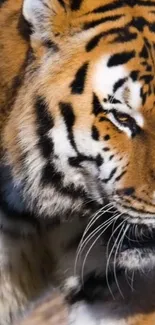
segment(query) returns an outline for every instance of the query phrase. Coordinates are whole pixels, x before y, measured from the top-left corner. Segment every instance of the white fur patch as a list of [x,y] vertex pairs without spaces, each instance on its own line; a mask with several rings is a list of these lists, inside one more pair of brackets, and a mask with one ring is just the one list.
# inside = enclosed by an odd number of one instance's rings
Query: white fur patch
[[79,277],[75,276],[72,276],[70,277],[66,280],[63,288],[66,295],[70,294],[70,293],[78,291],[80,287],[80,281]]
[[[133,82],[129,75],[129,71],[127,70],[125,66],[121,65],[110,67],[109,68],[107,64],[110,56],[103,56],[97,63],[94,69],[94,73],[92,82],[93,84],[93,89],[100,99],[101,104],[106,111],[110,111],[114,108],[121,112],[129,115],[134,118],[137,124],[142,128],[144,124],[144,120],[142,114],[140,113],[141,101],[140,92],[141,86],[140,82]],[[125,132],[130,138],[131,134],[131,130],[129,128],[125,127],[117,122],[112,113],[107,116],[111,121],[113,123],[120,129]],[[121,87],[117,89],[115,93],[113,89],[116,82],[121,79],[127,79]],[[112,96],[112,98],[117,99],[118,103],[114,103],[108,100],[108,96]],[[128,91],[128,98],[126,103],[124,96],[127,89]],[[102,101],[106,98],[107,102]]]
[[107,98],[107,94],[112,95],[113,91],[113,86],[118,79],[124,78],[128,77],[128,72],[123,65],[110,68],[107,65],[108,59],[109,61],[110,56],[103,56],[95,66],[95,68],[93,80],[93,86],[94,90],[99,96],[102,101],[104,99],[102,98]]
[[44,8],[42,1],[38,0],[25,0],[23,4],[23,14],[26,20],[31,23],[33,24],[35,21],[35,17],[37,13],[41,13]]
[[98,306],[92,306],[87,304],[87,303],[86,303],[83,302],[79,303],[74,306],[73,307],[69,317],[69,325],[127,325],[127,321],[126,321],[122,319],[109,319],[112,317],[107,317],[106,312],[104,316],[104,310],[102,304],[98,304]]

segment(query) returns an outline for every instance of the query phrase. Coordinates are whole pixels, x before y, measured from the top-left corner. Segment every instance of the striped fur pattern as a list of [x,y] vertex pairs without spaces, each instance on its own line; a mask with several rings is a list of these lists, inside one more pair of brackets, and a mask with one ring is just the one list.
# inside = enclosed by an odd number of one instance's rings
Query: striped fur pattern
[[[33,1],[25,0],[23,4],[22,12],[30,30],[30,45],[25,52],[25,42],[20,52],[25,53],[25,60],[21,61],[21,69],[24,73],[24,79],[21,72],[22,85],[18,85],[18,92],[11,112],[2,116],[5,121],[2,128],[2,143],[4,151],[4,162],[11,170],[12,181],[20,195],[20,208],[18,203],[16,209],[27,210],[40,216],[54,217],[64,219],[77,213],[81,216],[88,215],[104,204],[105,196],[110,199],[123,216],[128,215],[131,223],[149,225],[154,228],[154,214],[155,210],[154,199],[154,97],[155,88],[154,81],[154,31],[155,27],[154,2],[144,0],[138,1],[93,1],[89,0],[79,1],[37,0]],[[121,256],[120,264],[129,265],[126,253]],[[155,255],[149,252],[149,259],[152,263]],[[3,10],[7,12],[7,1]],[[3,200],[8,201],[8,195]],[[148,264],[148,260],[143,263]]]
[[[148,236],[155,232],[155,133],[154,129],[155,83],[154,77],[155,63],[155,0],[0,0],[0,140],[0,226],[4,232],[13,236],[32,235],[45,226],[45,220],[52,224],[77,218],[81,223],[105,205],[107,201],[111,203],[123,220],[121,231],[126,232],[129,227],[145,229]],[[117,257],[117,265],[131,269],[151,266],[155,266],[155,247],[142,250],[136,248],[120,251]],[[10,325],[11,319],[6,317],[2,325]],[[120,232],[116,241],[120,240]]]

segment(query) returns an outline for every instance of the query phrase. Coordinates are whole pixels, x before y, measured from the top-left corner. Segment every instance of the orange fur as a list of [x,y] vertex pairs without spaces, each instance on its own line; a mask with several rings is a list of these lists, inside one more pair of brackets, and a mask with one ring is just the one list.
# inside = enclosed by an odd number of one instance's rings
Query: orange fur
[[[143,132],[134,139],[129,138],[125,133],[119,133],[117,127],[108,120],[103,124],[100,118],[107,117],[105,111],[96,116],[92,115],[92,77],[98,60],[104,55],[118,53],[123,50],[129,51],[134,49],[137,54],[126,67],[130,72],[136,68],[140,71],[139,79],[142,84],[141,77],[144,73],[144,68],[139,58],[138,54],[145,38],[154,43],[154,34],[146,26],[135,40],[115,46],[112,42],[115,36],[110,34],[100,41],[92,51],[86,51],[85,47],[93,36],[109,29],[115,28],[119,29],[131,21],[131,17],[135,18],[140,15],[154,23],[154,16],[148,13],[148,8],[144,7],[122,8],[116,9],[115,14],[124,16],[117,21],[113,21],[101,24],[84,35],[80,35],[84,23],[89,23],[96,19],[107,18],[107,13],[90,14],[89,12],[102,5],[109,4],[110,0],[84,0],[81,9],[73,12],[70,8],[69,0],[64,1],[67,6],[66,12],[56,0],[48,1],[51,8],[51,15],[45,25],[49,40],[58,45],[59,51],[55,52],[45,46],[42,35],[37,32],[32,35],[29,40],[24,39],[18,27],[22,6],[22,0],[8,0],[2,7],[0,11],[0,25],[1,31],[0,42],[0,138],[2,149],[7,152],[7,162],[13,166],[13,173],[18,175],[21,169],[23,150],[22,140],[30,137],[30,143],[37,143],[38,139],[36,133],[37,128],[34,107],[34,102],[37,95],[45,97],[48,107],[48,111],[55,120],[60,120],[61,114],[58,105],[60,101],[71,102],[73,106],[76,119],[73,129],[90,135],[92,125],[96,126],[99,133],[99,139],[101,143],[108,130],[111,137],[110,147],[120,154],[121,158],[125,156],[128,162],[126,174],[118,185],[117,189],[132,187],[136,188],[136,194],[139,199],[128,198],[128,205],[151,213],[155,213],[155,206],[151,202],[150,196],[155,187],[155,176],[149,172],[155,169],[155,143],[154,126],[155,122],[154,103],[154,95],[150,95],[145,104],[139,108],[145,119]],[[70,85],[79,67],[86,61],[90,62],[84,93],[73,95],[70,91]],[[152,325],[155,321],[155,314],[147,315],[139,315],[129,320],[127,325]],[[127,88],[124,96],[128,97],[129,90]],[[143,87],[148,91],[148,84]],[[150,57],[147,62],[152,64]],[[45,58],[48,52],[52,54]],[[29,54],[32,48],[34,53]],[[154,79],[151,84],[155,86]],[[130,31],[134,31],[132,25]]]

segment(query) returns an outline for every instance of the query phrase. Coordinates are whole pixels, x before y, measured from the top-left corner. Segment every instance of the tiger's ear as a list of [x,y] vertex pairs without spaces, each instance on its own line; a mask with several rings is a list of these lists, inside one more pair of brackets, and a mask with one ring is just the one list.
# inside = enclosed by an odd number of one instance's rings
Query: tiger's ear
[[78,11],[83,0],[23,0],[23,15],[26,21],[29,23],[31,32],[32,32],[31,39],[31,46],[37,48],[39,44],[49,44],[57,41],[57,37],[61,36],[61,42],[64,38],[62,36],[68,35],[69,37],[81,30],[81,28],[79,25],[78,19],[75,19],[76,10]]
[[46,17],[46,15],[52,14],[53,11],[53,15],[58,14],[61,9],[62,9],[67,12],[68,10],[75,11],[79,10],[81,6],[83,0],[24,0],[23,9],[23,13],[26,20],[30,23],[35,24],[39,19],[40,18]]
[[68,4],[67,6],[68,0],[24,0],[23,3],[23,15],[25,19],[31,26],[34,33],[36,32],[42,38],[46,38],[46,36],[50,36],[53,32],[57,33],[60,26],[63,26],[66,19],[66,15]]

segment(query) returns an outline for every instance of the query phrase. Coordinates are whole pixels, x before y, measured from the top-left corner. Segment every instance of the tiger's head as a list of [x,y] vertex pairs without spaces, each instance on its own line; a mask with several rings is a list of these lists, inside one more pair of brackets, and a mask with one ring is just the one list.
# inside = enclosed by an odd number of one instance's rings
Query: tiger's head
[[[110,202],[117,211],[116,216],[120,221],[113,225],[117,247],[123,233],[124,234],[118,254],[117,261],[119,265],[131,268],[149,264],[155,264],[155,244],[151,237],[154,233],[155,223],[155,84],[154,76],[155,70],[155,24],[154,5],[147,6],[146,1],[137,1],[85,0],[25,0],[23,4],[23,16],[31,28],[30,44],[24,80],[5,128],[3,138],[6,159],[11,169],[14,181],[14,187],[21,192],[21,199],[30,211],[34,211],[37,215],[52,217],[56,216],[63,217],[75,213],[81,216],[85,214],[92,215],[93,211],[103,207],[106,201]],[[100,222],[104,222],[101,216]]]

